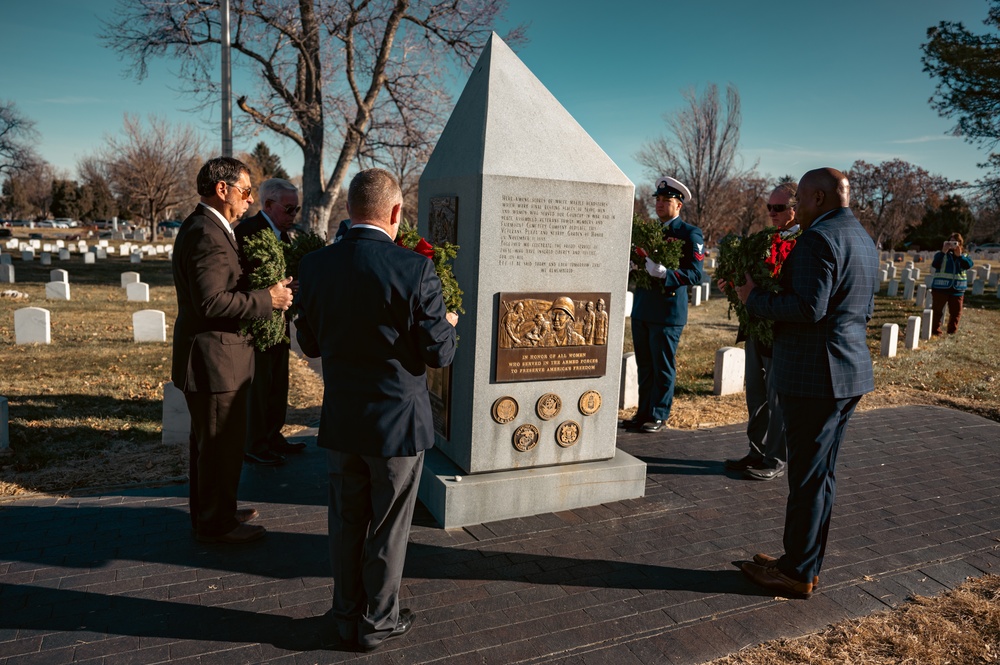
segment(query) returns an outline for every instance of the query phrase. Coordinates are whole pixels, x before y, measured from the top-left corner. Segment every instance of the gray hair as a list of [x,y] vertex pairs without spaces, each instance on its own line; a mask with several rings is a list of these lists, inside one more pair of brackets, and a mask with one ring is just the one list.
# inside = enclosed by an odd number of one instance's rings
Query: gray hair
[[789,205],[795,207],[797,203],[797,183],[793,182],[784,182],[775,187],[772,193],[782,192],[787,194],[789,197]]
[[277,200],[274,198],[280,192],[294,192],[298,198],[298,188],[290,182],[284,179],[278,178],[271,178],[263,182],[258,189],[258,199],[262,208],[268,200]]

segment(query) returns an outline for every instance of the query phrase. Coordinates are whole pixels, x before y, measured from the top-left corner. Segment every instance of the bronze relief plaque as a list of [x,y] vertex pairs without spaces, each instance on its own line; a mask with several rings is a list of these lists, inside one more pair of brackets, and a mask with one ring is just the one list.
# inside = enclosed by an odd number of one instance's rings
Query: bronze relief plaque
[[606,374],[610,299],[609,292],[582,292],[524,293],[499,293],[499,309],[496,320],[497,332],[497,347],[495,355],[495,381],[502,382],[601,377]]
[[522,452],[527,452],[536,446],[539,440],[540,434],[538,428],[531,424],[525,424],[518,427],[515,431],[512,440],[513,446],[518,450]]
[[562,401],[560,397],[553,393],[547,393],[540,397],[536,404],[536,412],[539,418],[543,420],[550,420],[556,417],[560,411],[562,406]]
[[580,425],[574,421],[570,420],[562,423],[558,426],[556,433],[556,442],[560,447],[567,448],[573,445],[578,441],[580,434]]
[[507,396],[496,399],[493,405],[491,411],[493,419],[499,424],[506,424],[512,422],[517,416],[519,409],[517,401],[513,397]]
[[595,390],[587,390],[580,398],[578,402],[578,408],[582,415],[589,416],[594,414],[601,408],[602,402],[602,398],[599,392]]

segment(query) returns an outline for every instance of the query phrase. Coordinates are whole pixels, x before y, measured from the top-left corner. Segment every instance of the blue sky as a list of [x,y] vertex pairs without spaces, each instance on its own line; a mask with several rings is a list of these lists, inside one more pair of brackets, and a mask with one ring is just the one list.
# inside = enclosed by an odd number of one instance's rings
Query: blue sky
[[[846,169],[857,158],[875,162],[898,157],[953,179],[975,180],[986,153],[947,133],[953,122],[940,117],[927,105],[934,83],[921,71],[919,47],[928,27],[942,20],[959,20],[980,31],[988,8],[985,0],[846,0],[838,4],[783,1],[709,0],[681,3],[658,0],[510,0],[506,24],[496,28],[502,34],[510,24],[527,22],[529,42],[517,50],[523,61],[637,185],[651,180],[633,158],[643,143],[666,131],[662,115],[682,107],[681,91],[692,86],[736,84],[741,94],[743,115],[741,148],[744,164],[770,175],[798,174],[826,164]],[[160,60],[141,84],[124,76],[124,65],[97,39],[101,18],[109,18],[115,0],[0,0],[0,98],[15,100],[22,112],[37,122],[42,157],[72,175],[78,159],[96,150],[105,135],[121,129],[123,113],[156,114],[195,125],[209,137],[217,124],[215,114],[186,112],[195,104],[179,95],[175,63]],[[271,133],[261,136],[282,158],[287,171],[301,172],[301,153]],[[465,79],[452,82],[456,100]]]

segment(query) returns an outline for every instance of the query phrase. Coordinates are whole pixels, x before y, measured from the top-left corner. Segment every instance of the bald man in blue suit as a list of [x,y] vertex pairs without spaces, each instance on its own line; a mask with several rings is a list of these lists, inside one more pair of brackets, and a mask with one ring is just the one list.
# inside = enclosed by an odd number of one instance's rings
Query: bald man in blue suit
[[866,326],[874,311],[874,295],[878,286],[878,254],[873,241],[849,209],[850,193],[847,177],[837,169],[825,168],[806,172],[798,186],[797,219],[804,230],[782,269],[779,294],[757,289],[749,277],[738,293],[750,313],[775,321],[772,371],[784,419],[787,439],[789,492],[783,540],[784,553],[780,558],[760,553],[740,568],[754,582],[782,596],[808,598],[815,589],[825,553],[836,490],[835,463],[850,418],[862,396],[874,389],[872,362],[866,342]]

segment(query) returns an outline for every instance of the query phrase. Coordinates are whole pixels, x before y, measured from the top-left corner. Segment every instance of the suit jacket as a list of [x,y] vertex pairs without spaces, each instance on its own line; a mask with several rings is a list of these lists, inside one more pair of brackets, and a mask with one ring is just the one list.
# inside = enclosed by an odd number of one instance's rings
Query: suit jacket
[[353,227],[340,242],[306,255],[300,264],[299,317],[296,321],[297,339],[307,357],[322,356],[325,387],[318,446],[340,451],[378,457],[412,456],[434,445],[432,414],[427,388],[426,366],[438,368],[451,364],[456,348],[455,328],[447,322],[441,284],[430,260],[408,249],[397,246],[381,230]]
[[777,294],[754,288],[745,304],[751,313],[775,321],[772,370],[777,392],[804,397],[843,399],[861,395],[874,389],[872,362],[866,339],[866,326],[873,314],[875,293],[879,285],[879,258],[875,245],[849,208],[840,208],[823,216],[799,236],[782,269],[780,280],[782,291]]
[[200,205],[183,223],[175,240],[172,268],[178,307],[178,314],[173,334],[172,380],[177,387],[186,392],[231,392],[248,385],[253,375],[253,348],[246,338],[237,333],[241,319],[268,316],[271,311],[271,298],[267,290],[250,291],[241,267],[236,241],[207,210]]
[[[257,214],[239,223],[234,227],[234,231],[240,255],[241,264],[244,274],[248,276],[257,266],[248,261],[245,254],[245,245],[248,238],[265,229],[273,235],[273,230],[262,212],[258,212]],[[289,343],[280,343],[272,347],[268,351],[275,349],[289,347]],[[290,330],[286,311],[286,318],[285,335],[289,336]]]
[[[649,323],[673,326],[682,326],[686,324],[688,312],[688,287],[692,285],[700,285],[703,273],[704,243],[702,232],[698,227],[685,223],[678,217],[664,225],[664,238],[678,238],[684,241],[679,267],[675,270],[668,270],[664,280],[665,292],[658,289],[650,290],[637,288],[634,293],[631,318]],[[645,270],[644,266],[639,266],[638,270]]]

